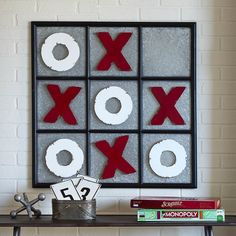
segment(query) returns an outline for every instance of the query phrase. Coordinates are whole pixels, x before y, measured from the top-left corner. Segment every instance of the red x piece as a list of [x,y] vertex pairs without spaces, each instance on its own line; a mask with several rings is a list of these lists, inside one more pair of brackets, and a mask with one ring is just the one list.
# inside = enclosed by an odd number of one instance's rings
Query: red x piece
[[184,125],[185,123],[183,119],[178,111],[175,106],[175,105],[179,98],[182,94],[185,89],[185,87],[176,87],[172,88],[170,92],[166,94],[162,87],[150,87],[151,91],[154,96],[159,103],[160,107],[157,112],[154,116],[151,121],[151,125],[162,125],[164,122],[166,118],[168,118],[176,125]]
[[110,178],[114,177],[116,169],[118,169],[123,172],[123,173],[128,174],[136,172],[136,170],[126,161],[122,155],[128,141],[129,137],[128,135],[124,136],[121,136],[115,139],[115,143],[111,148],[110,144],[105,140],[102,140],[95,143],[96,147],[108,158],[108,162],[104,168],[103,173],[101,178],[104,179]]
[[62,117],[65,122],[71,125],[76,125],[77,123],[76,119],[74,115],[69,106],[70,102],[77,96],[81,89],[82,88],[73,86],[68,88],[67,89],[64,93],[61,93],[60,88],[58,85],[50,84],[46,86],[50,94],[54,101],[55,105],[47,114],[44,118],[43,121],[49,123],[55,123],[60,116]]
[[112,62],[114,62],[119,70],[124,71],[130,71],[132,70],[130,66],[125,58],[122,54],[122,49],[132,35],[132,32],[124,32],[119,34],[113,42],[112,38],[108,32],[98,32],[97,35],[100,40],[107,51],[106,55],[101,59],[97,67],[97,70],[102,71],[108,71],[111,66]]

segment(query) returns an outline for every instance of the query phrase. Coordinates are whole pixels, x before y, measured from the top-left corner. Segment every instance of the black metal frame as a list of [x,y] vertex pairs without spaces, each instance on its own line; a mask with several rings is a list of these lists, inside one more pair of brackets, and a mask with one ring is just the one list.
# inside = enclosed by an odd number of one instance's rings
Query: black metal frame
[[[197,157],[196,113],[196,23],[192,22],[31,22],[32,58],[32,149],[33,161],[32,165],[33,179],[33,187],[49,187],[50,183],[39,183],[37,177],[38,164],[37,157],[37,134],[42,133],[86,133],[86,154],[88,158],[91,150],[88,148],[90,141],[90,133],[136,133],[139,137],[139,173],[139,183],[103,183],[102,187],[113,188],[197,188]],[[66,78],[63,76],[54,76],[49,80],[84,80],[86,88],[86,115],[87,121],[85,130],[58,130],[38,130],[37,123],[37,81],[44,80],[48,80],[48,76],[37,76],[37,52],[36,31],[37,27],[86,27],[86,71],[85,76],[67,76]],[[90,76],[89,47],[89,27],[136,27],[138,31],[138,69],[137,76],[129,77],[128,81],[137,81],[139,94],[138,101],[138,111],[139,115],[138,122],[138,130],[91,130],[89,126],[90,122],[89,117],[89,112],[90,105],[89,103],[90,81],[95,80],[103,80],[109,77],[112,81],[119,80],[123,77],[105,76],[94,77]],[[191,183],[142,183],[142,175],[143,169],[141,163],[143,153],[142,152],[142,139],[143,133],[159,133],[182,134],[191,134],[191,144],[192,170]],[[146,27],[186,27],[190,29],[191,33],[191,58],[190,67],[191,69],[190,76],[186,77],[142,77],[142,35],[141,30]],[[190,83],[191,103],[191,126],[190,130],[142,130],[142,119],[140,118],[142,114],[142,84],[144,80],[147,81],[185,81]],[[89,161],[87,160],[86,170],[88,175],[90,165]]]

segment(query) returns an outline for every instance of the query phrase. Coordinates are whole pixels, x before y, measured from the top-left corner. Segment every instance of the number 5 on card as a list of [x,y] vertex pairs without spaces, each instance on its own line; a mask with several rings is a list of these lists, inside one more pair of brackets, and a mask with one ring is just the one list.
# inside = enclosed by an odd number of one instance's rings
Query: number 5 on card
[[81,199],[72,181],[70,180],[62,182],[61,182],[50,186],[57,200],[81,200]]

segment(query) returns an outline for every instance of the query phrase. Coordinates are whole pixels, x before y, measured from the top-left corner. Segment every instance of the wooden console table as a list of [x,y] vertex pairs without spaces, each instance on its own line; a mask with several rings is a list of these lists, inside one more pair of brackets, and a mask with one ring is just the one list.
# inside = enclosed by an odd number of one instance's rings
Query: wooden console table
[[17,216],[16,219],[12,219],[7,215],[0,215],[0,227],[13,227],[13,236],[20,236],[21,227],[172,227],[177,226],[186,227],[191,226],[200,227],[204,227],[205,232],[205,236],[213,236],[213,227],[226,226],[236,226],[236,216],[226,216],[225,222],[164,222],[137,222],[135,215],[98,215],[95,220],[86,220],[82,221],[70,220],[53,220],[51,215],[44,215],[39,218],[34,218],[30,220],[28,216],[22,215]]

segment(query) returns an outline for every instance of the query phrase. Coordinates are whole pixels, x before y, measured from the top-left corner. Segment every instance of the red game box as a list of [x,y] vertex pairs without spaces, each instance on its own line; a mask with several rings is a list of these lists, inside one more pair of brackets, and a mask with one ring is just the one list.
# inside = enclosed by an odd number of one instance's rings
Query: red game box
[[131,199],[130,205],[132,208],[136,208],[157,209],[216,209],[220,208],[220,199],[214,198],[189,198],[181,197],[183,198],[167,197],[147,197],[141,196],[133,199]]

